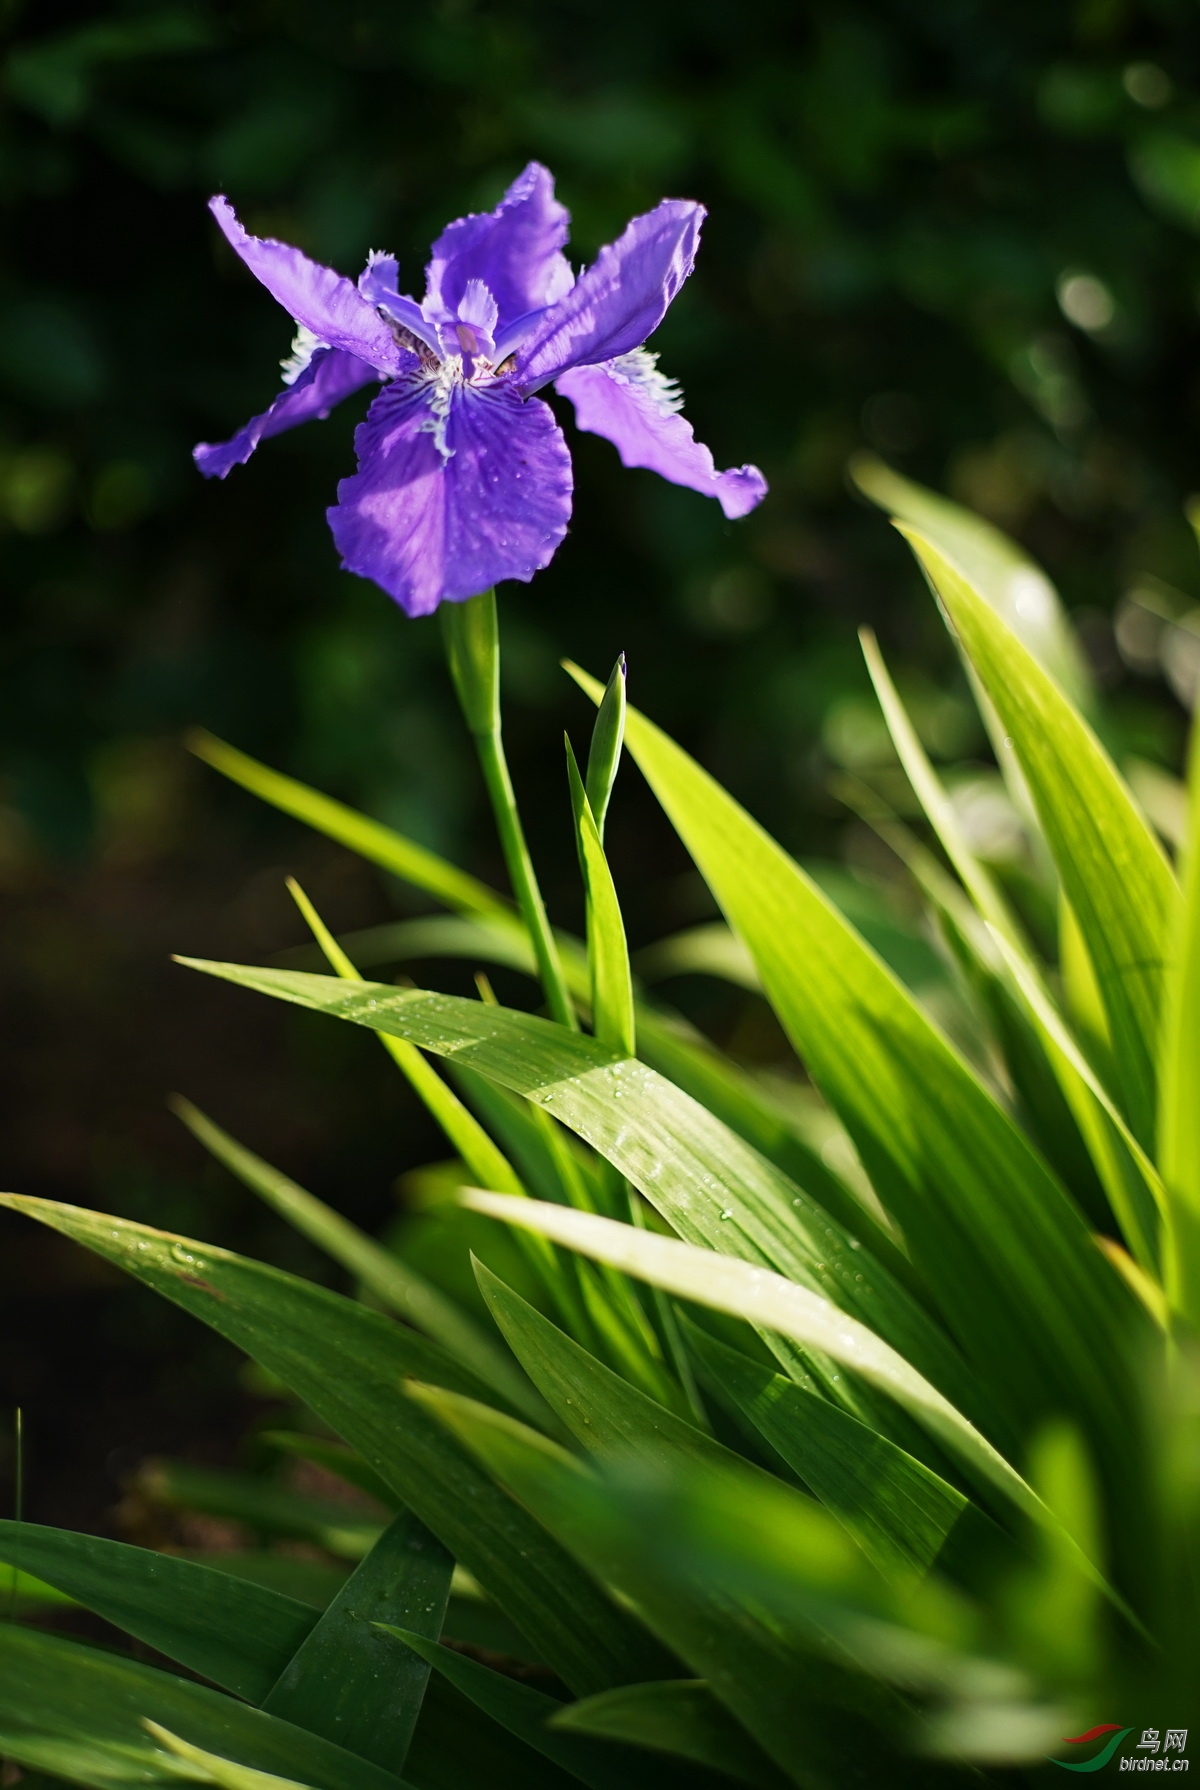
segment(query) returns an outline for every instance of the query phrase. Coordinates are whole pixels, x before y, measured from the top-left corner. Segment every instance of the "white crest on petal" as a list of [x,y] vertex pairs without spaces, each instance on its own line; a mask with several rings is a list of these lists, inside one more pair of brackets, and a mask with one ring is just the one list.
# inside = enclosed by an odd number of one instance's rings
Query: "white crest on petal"
[[448,447],[446,437],[451,405],[455,386],[462,383],[462,360],[458,357],[450,357],[440,365],[429,381],[429,415],[420,425],[420,430],[431,434],[444,466],[456,451]]
[[676,414],[682,410],[684,399],[679,384],[662,373],[658,367],[658,354],[642,347],[613,358],[605,364],[609,373],[621,381],[637,388],[663,416]]
[[284,385],[291,386],[308,367],[315,353],[330,346],[304,325],[298,323],[296,332],[289,355],[280,362]]
[[466,282],[462,299],[458,308],[458,319],[483,331],[490,337],[494,334],[499,315],[497,303],[491,291],[484,281],[473,277]]

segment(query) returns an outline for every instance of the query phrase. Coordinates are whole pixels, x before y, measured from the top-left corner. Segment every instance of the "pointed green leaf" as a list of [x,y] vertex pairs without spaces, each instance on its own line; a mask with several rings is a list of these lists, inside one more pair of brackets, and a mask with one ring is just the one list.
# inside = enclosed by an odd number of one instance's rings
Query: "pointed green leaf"
[[564,1705],[557,1699],[493,1670],[455,1651],[397,1625],[384,1624],[386,1634],[415,1653],[503,1727],[593,1790],[653,1790],[654,1782],[671,1781],[670,1767],[665,1773],[657,1762],[652,1764],[627,1747],[598,1745],[591,1739],[563,1733],[548,1724]]
[[[620,1590],[664,1640],[712,1689],[793,1783],[826,1788],[859,1774],[863,1783],[879,1781],[868,1774],[868,1760],[878,1769],[877,1722],[898,1718],[901,1709],[890,1693],[848,1672],[815,1637],[808,1617],[772,1608],[766,1619],[760,1587],[740,1583],[690,1546],[691,1536],[658,1521],[646,1523],[646,1503],[678,1482],[639,1477],[626,1485],[599,1475],[547,1439],[470,1401],[432,1389],[413,1387],[411,1395],[431,1407],[576,1556]],[[866,1562],[836,1523],[813,1502],[798,1513],[788,1498],[787,1548],[780,1553],[784,1569],[798,1556],[817,1577],[826,1609],[837,1588],[870,1594],[873,1581]],[[746,1504],[747,1476],[739,1471],[731,1480],[719,1475],[715,1482],[728,1490],[722,1524],[739,1524],[738,1506]],[[712,1481],[695,1463],[682,1482],[697,1497]],[[762,1497],[771,1511],[778,1483],[761,1474]],[[917,1784],[896,1758],[891,1784]]]
[[1159,1154],[1169,1199],[1170,1229],[1166,1263],[1168,1294],[1173,1306],[1200,1330],[1200,727],[1193,726],[1190,750],[1188,839],[1183,860],[1183,899],[1171,952],[1171,968],[1166,987],[1166,1024],[1164,1028]]
[[524,936],[524,930],[510,903],[476,879],[402,835],[291,778],[273,770],[204,731],[198,729],[188,736],[188,746],[196,756],[270,805],[290,815],[417,888],[422,889],[456,911],[476,915]]
[[1044,1516],[1036,1498],[1019,1474],[942,1394],[892,1348],[855,1319],[815,1293],[761,1267],[600,1217],[542,1203],[467,1189],[462,1197],[471,1209],[537,1229],[558,1242],[660,1286],[670,1293],[789,1336],[845,1365],[902,1405],[965,1466],[977,1483],[991,1484],[1024,1513]]
[[628,1057],[634,1054],[633,990],[626,936],[617,894],[596,823],[569,739],[566,743],[569,779],[579,858],[587,900],[588,957],[591,972],[593,1029],[596,1038]]
[[563,1707],[553,1718],[555,1728],[625,1741],[678,1756],[758,1790],[783,1790],[787,1782],[747,1733],[731,1717],[702,1680],[666,1680],[619,1688]]
[[118,1219],[48,1202],[4,1194],[1,1203],[49,1225],[123,1268],[215,1329],[276,1375],[370,1464],[480,1582],[573,1688],[586,1692],[655,1673],[659,1652],[602,1592],[401,1390],[410,1374],[488,1398],[488,1392],[439,1348],[355,1302],[227,1251]]
[[[447,1055],[535,1101],[593,1145],[689,1240],[775,1268],[861,1316],[958,1402],[995,1428],[996,1415],[951,1345],[903,1289],[814,1202],[691,1099],[642,1064],[621,1059],[594,1039],[565,1033],[548,1020],[453,997],[366,983],[352,987],[327,977],[181,960],[224,979],[378,1030],[394,1032],[437,1054]],[[856,1389],[841,1375],[828,1381],[833,1396],[860,1403]]]
[[[456,1154],[461,1157],[479,1183],[519,1195],[525,1191],[510,1166],[489,1135],[416,1048],[396,1038],[380,1036],[381,1043],[443,1131]],[[287,886],[331,967],[345,980],[362,981],[360,973],[321,920],[308,897],[294,878],[287,878]]]
[[0,1753],[28,1767],[108,1790],[108,1786],[177,1785],[184,1772],[173,1754],[152,1739],[142,1723],[148,1718],[192,1745],[242,1765],[324,1790],[396,1790],[403,1780],[317,1736],[216,1691],[130,1660],[35,1630],[0,1624]]
[[944,1571],[955,1540],[969,1547],[959,1529],[977,1543],[992,1526],[961,1492],[892,1443],[814,1393],[722,1342],[689,1321],[685,1334],[705,1381],[734,1408],[744,1414],[778,1454],[842,1522],[883,1573],[909,1575],[938,1566]]
[[1155,1131],[1155,1087],[1162,1003],[1162,976],[1178,902],[1178,889],[1161,847],[1098,739],[1056,684],[951,561],[919,533],[905,529],[906,534],[1001,719],[1030,791],[1057,870],[1092,961],[1107,1015],[1126,1117],[1143,1148],[1153,1147]]
[[1086,1137],[1112,1207],[1139,1262],[1153,1274],[1157,1269],[1158,1215],[1161,1187],[1154,1169],[1054,1005],[1023,930],[993,875],[976,857],[961,830],[955,810],[928,759],[870,632],[860,634],[867,664],[896,749],[915,794],[983,920],[992,931],[1014,993],[1040,1037],[1047,1065],[1057,1078],[1077,1122]]
[[[794,1120],[746,1071],[692,1030],[682,1018],[638,1002],[635,1012],[640,1059],[690,1096],[810,1195],[838,1224],[855,1236],[911,1294],[924,1301],[929,1295],[892,1235],[884,1231],[877,1216],[827,1163],[818,1144],[798,1128]],[[830,1127],[842,1130],[830,1113]]]
[[679,1463],[741,1464],[748,1472],[759,1472],[704,1432],[621,1378],[546,1319],[484,1266],[476,1262],[476,1274],[492,1315],[536,1385],[579,1444],[602,1460],[634,1459],[652,1466]]
[[973,512],[900,475],[870,454],[854,455],[848,469],[860,491],[899,522],[913,526],[961,568],[979,592],[1080,707],[1087,710],[1094,702],[1093,684],[1087,661],[1057,593],[1043,571],[1006,535]]
[[268,1712],[322,1736],[389,1770],[402,1768],[420,1709],[428,1672],[418,1661],[399,1658],[383,1639],[376,1624],[395,1623],[436,1639],[442,1630],[454,1560],[418,1519],[405,1512],[393,1521],[292,1656],[261,1703]]
[[259,1703],[273,1684],[281,1662],[300,1646],[317,1617],[307,1605],[195,1562],[93,1536],[26,1523],[0,1522],[0,1561],[19,1561],[44,1581],[169,1658],[252,1703]]
[[[199,730],[189,741],[196,755],[256,795],[439,899],[459,914],[475,916],[473,921],[441,916],[389,924],[347,936],[343,941],[355,961],[363,965],[413,956],[461,956],[505,964],[537,977],[536,959],[523,926],[506,899],[446,862],[370,819],[265,766]],[[678,1019],[649,1008],[639,1008],[642,1057],[707,1104],[726,1123],[808,1189],[844,1225],[870,1227],[870,1240],[894,1272],[904,1274],[903,1259],[818,1158],[809,1152],[745,1074],[710,1046],[686,1037]],[[561,935],[558,942],[564,973],[574,998],[586,1002],[589,990],[585,954],[577,941]]]
[[301,1790],[296,1781],[239,1764],[185,1741],[157,1722],[144,1718],[142,1725],[148,1734],[167,1752],[191,1768],[183,1775],[221,1786],[221,1790]]
[[[305,1236],[342,1265],[388,1307],[434,1339],[514,1407],[537,1423],[541,1414],[526,1381],[500,1349],[456,1305],[413,1270],[343,1217],[237,1142],[188,1101],[175,1096],[171,1106],[195,1137],[232,1173]],[[523,1192],[511,1171],[506,1178],[506,1191]]]
[[[815,1082],[846,1125],[881,1201],[902,1227],[911,1253],[956,1338],[1019,1429],[1028,1430],[1050,1409],[1086,1411],[1091,1445],[1111,1465],[1107,1477],[1128,1496],[1119,1439],[1134,1421],[1138,1398],[1131,1367],[1145,1315],[1093,1245],[1081,1214],[1042,1160],[923,1011],[798,866],[712,778],[644,717],[629,710],[627,744],[733,926],[751,949],[772,1005]],[[595,698],[596,681],[576,675]],[[1130,1509],[1129,1522],[1142,1522],[1144,1513]]]
[[621,652],[611,674],[598,710],[589,747],[586,778],[586,795],[602,843],[608,804],[618,771],[623,741],[626,704],[626,656]]

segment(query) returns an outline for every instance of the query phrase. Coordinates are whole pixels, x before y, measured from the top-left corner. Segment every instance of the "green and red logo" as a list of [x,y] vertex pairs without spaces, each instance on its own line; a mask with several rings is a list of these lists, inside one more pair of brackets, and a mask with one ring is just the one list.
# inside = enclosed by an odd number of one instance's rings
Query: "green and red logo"
[[[1120,1771],[1188,1771],[1189,1760],[1185,1757],[1188,1731],[1182,1728],[1166,1728],[1165,1733],[1156,1728],[1145,1728],[1129,1753],[1121,1755],[1119,1766]],[[1130,1726],[1111,1723],[1098,1725],[1077,1736],[1065,1737],[1063,1743],[1080,1748],[1100,1741],[1098,1749],[1088,1757],[1064,1760],[1047,1756],[1050,1762],[1072,1772],[1094,1772],[1110,1764],[1119,1747],[1135,1730]]]
[[1133,1730],[1129,1727],[1122,1727],[1118,1724],[1101,1724],[1076,1737],[1064,1737],[1064,1743],[1079,1747],[1105,1736],[1110,1736],[1104,1746],[1090,1758],[1074,1760],[1050,1759],[1052,1763],[1075,1772],[1093,1772],[1108,1764],[1122,1741]]

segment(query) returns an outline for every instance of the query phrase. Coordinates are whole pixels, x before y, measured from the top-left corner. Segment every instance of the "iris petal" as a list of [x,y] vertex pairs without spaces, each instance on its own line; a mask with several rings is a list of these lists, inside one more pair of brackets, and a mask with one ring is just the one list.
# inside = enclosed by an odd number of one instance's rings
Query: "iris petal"
[[298,323],[310,330],[324,344],[358,356],[381,373],[396,374],[404,372],[408,357],[379,313],[348,279],[311,260],[299,250],[272,239],[260,239],[249,234],[240,223],[227,200],[219,196],[210,201],[210,210],[230,245],[257,278]]
[[364,385],[377,380],[379,376],[370,364],[341,350],[319,349],[291,385],[285,387],[266,411],[254,417],[228,441],[219,444],[201,443],[193,451],[194,462],[204,476],[224,478],[233,467],[247,462],[261,441],[313,419],[324,419],[335,405]]
[[483,281],[496,300],[500,330],[530,312],[551,304],[569,290],[574,276],[561,250],[568,237],[569,213],[554,197],[553,176],[539,163],[530,163],[491,213],[473,214],[448,225],[434,244],[427,273],[426,314],[434,320],[449,320],[458,317],[470,280]]
[[755,507],[766,493],[766,481],[756,467],[748,465],[718,473],[710,450],[695,439],[693,428],[680,413],[677,394],[656,368],[655,357],[641,351],[598,366],[576,367],[559,377],[555,388],[574,403],[577,427],[604,436],[615,445],[624,466],[646,468],[674,483],[717,499],[727,519],[739,518]]
[[633,220],[615,243],[605,247],[567,295],[547,310],[518,347],[513,379],[522,394],[532,393],[573,366],[596,364],[641,347],[659,324],[692,269],[705,208],[691,201],[665,200],[651,212]]
[[398,292],[398,264],[395,257],[387,254],[372,252],[358,283],[358,289],[371,305],[381,310],[436,353],[438,347],[437,330],[430,325],[416,301]]
[[412,617],[429,613],[443,600],[463,601],[503,579],[527,581],[548,562],[564,537],[571,512],[572,472],[567,446],[548,406],[538,400],[522,403],[505,380],[475,386],[445,375],[396,381],[376,399],[354,438],[360,470],[338,486],[338,504],[327,513],[344,567],[381,585]]

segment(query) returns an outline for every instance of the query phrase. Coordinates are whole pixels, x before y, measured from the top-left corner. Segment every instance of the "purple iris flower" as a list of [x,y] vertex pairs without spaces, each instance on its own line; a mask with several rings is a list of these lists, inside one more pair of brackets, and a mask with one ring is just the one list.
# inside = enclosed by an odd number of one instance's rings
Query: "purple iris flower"
[[397,260],[373,252],[357,285],[281,243],[248,235],[222,196],[210,208],[232,248],[298,324],[280,395],[228,442],[194,450],[200,472],[220,477],[248,459],[261,440],[318,417],[363,385],[384,382],[354,438],[359,470],[341,483],[328,519],[345,568],[377,583],[414,616],[432,612],[442,600],[462,601],[507,578],[527,581],[550,560],[565,534],[571,512],[572,468],[566,442],[549,406],[533,394],[551,383],[574,403],[578,426],[613,441],[625,465],[650,468],[669,480],[716,498],[728,518],[744,515],[764,497],[766,481],[752,465],[720,472],[681,414],[681,395],[644,346],[692,269],[704,209],[696,203],[668,199],[632,222],[577,280],[562,252],[569,220],[546,169],[531,162],[493,211],[450,223],[434,245],[422,303],[399,293]]

